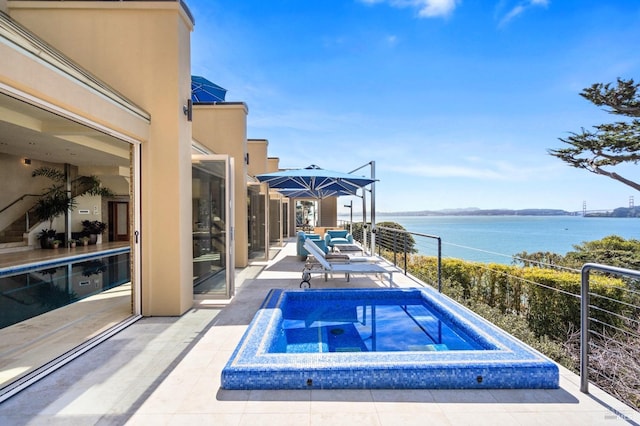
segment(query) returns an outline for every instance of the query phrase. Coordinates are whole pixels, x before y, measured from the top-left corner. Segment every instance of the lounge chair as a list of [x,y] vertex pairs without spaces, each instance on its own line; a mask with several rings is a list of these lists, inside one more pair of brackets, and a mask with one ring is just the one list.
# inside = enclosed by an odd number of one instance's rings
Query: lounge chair
[[[373,263],[380,262],[381,258],[374,256],[369,256],[353,254],[348,252],[341,253],[329,252],[323,251],[322,246],[316,240],[312,240],[316,247],[311,246],[311,251],[307,254],[311,254],[314,258],[323,257],[327,262],[332,263],[343,262],[341,263],[364,262],[368,262]],[[303,241],[303,248],[305,247]]]
[[314,264],[307,263],[303,269],[302,280],[300,284],[300,288],[310,288],[310,284],[311,274],[316,273],[321,273],[325,275],[325,282],[329,273],[345,273],[348,281],[350,280],[350,274],[388,274],[390,287],[393,285],[392,275],[393,271],[385,268],[378,263],[364,262],[332,263],[327,260],[321,250],[319,250],[315,244],[309,240],[305,240],[304,246],[315,259],[318,263],[319,267]]

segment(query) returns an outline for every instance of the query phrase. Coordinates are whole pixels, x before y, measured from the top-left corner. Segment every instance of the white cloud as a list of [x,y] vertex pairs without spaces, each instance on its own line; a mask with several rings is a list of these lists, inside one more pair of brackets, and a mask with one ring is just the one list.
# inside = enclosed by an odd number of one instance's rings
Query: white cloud
[[[521,15],[529,9],[536,7],[546,7],[550,4],[550,0],[523,0],[525,1],[520,1],[515,5],[509,9],[509,10],[500,20],[499,26],[503,26],[507,24],[517,17]],[[501,5],[505,4],[501,2]]]
[[385,40],[387,45],[392,47],[396,45],[398,42],[398,37],[395,35],[388,35]]
[[[361,3],[370,4],[386,3],[393,7],[400,8],[410,8],[417,9],[419,17],[431,18],[446,17],[452,14],[460,0],[359,0]],[[531,0],[539,2],[543,0]]]

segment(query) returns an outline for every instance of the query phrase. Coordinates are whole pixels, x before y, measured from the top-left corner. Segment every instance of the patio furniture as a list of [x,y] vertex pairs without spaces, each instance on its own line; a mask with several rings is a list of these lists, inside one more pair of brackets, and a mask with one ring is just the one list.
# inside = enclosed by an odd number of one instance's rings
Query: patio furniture
[[334,248],[334,252],[352,255],[356,253],[361,253],[359,254],[364,255],[365,251],[363,247],[357,244],[339,243],[334,243],[333,250]]
[[[309,253],[315,258],[322,257],[330,263],[337,262],[349,263],[352,262],[368,262],[373,263],[380,262],[381,258],[374,256],[365,256],[362,248],[340,251],[337,249],[334,251],[324,252],[320,250],[317,250],[312,247],[313,252]],[[359,247],[354,244],[350,246]],[[318,245],[317,241],[312,241]],[[359,253],[361,254],[354,254]]]
[[300,288],[311,288],[310,281],[312,273],[320,273],[325,275],[326,282],[329,273],[345,273],[348,282],[350,279],[350,274],[388,274],[390,288],[393,284],[393,272],[376,263],[366,262],[334,263],[327,261],[324,255],[311,240],[306,239],[303,245],[315,259],[318,263],[312,263],[308,262],[303,270],[302,279],[300,284]]
[[320,235],[316,234],[308,234],[303,231],[299,231],[297,235],[296,247],[297,251],[297,256],[302,260],[306,260],[309,253],[303,246],[304,242],[308,239],[314,241],[319,248],[326,253],[328,252],[328,248],[326,247],[325,242]]
[[324,236],[324,240],[328,248],[333,249],[335,244],[353,244],[353,236],[346,230],[327,230]]

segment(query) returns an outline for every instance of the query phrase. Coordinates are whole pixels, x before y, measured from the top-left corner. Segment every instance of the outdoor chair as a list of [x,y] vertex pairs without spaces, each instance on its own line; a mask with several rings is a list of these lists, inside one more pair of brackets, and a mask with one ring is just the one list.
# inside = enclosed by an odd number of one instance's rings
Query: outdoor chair
[[324,236],[325,245],[332,250],[335,244],[353,244],[353,236],[346,230],[327,230]]
[[304,242],[308,239],[313,241],[320,249],[326,253],[328,252],[328,248],[326,247],[325,242],[320,235],[316,234],[308,234],[303,231],[299,231],[297,234],[296,248],[297,252],[297,256],[302,260],[306,260],[309,253],[304,247]]
[[328,274],[333,273],[345,273],[348,282],[350,279],[350,274],[388,274],[389,278],[389,287],[393,286],[393,281],[392,277],[393,271],[385,268],[381,265],[377,263],[367,262],[357,262],[337,263],[327,261],[324,255],[311,240],[304,240],[304,246],[315,259],[318,262],[313,264],[308,261],[303,270],[302,279],[300,286],[302,288],[310,288],[310,281],[312,273],[321,273],[325,275],[325,282],[328,278]]

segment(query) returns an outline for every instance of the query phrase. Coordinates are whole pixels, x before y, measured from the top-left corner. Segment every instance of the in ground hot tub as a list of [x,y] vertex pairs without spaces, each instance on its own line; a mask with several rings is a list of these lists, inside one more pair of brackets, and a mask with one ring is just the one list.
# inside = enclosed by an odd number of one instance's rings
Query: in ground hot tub
[[222,372],[222,388],[228,389],[387,388],[395,389],[410,388],[557,388],[559,380],[558,367],[554,362],[445,296],[430,289],[329,289],[285,290],[275,289],[269,293]]

